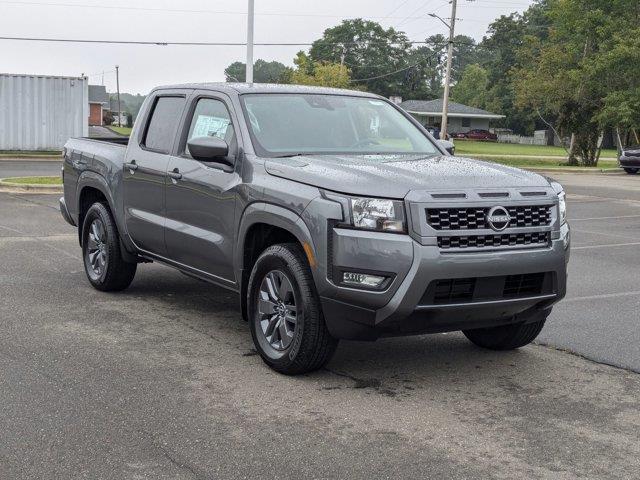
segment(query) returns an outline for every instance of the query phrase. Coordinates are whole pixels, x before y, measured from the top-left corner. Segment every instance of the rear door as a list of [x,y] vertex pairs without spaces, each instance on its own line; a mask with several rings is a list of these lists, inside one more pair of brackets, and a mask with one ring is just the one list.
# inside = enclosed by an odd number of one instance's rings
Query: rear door
[[179,91],[161,91],[153,96],[141,131],[136,133],[136,138],[130,141],[123,173],[124,204],[125,220],[129,236],[140,249],[161,256],[167,254],[164,235],[165,217],[165,206],[164,202],[166,174],[171,155],[185,108],[187,95],[191,92]]
[[[169,162],[166,196],[166,225],[165,234],[168,258],[212,277],[221,283],[231,285],[235,283],[233,264],[233,254],[235,242],[235,205],[238,187],[241,183],[239,155],[239,141],[237,137],[237,120],[230,99],[224,95],[206,91],[195,91],[185,121],[176,156]],[[188,151],[187,140],[199,136],[215,136],[225,140],[229,146],[229,154],[226,160],[234,166],[217,162],[204,162],[193,159]]]

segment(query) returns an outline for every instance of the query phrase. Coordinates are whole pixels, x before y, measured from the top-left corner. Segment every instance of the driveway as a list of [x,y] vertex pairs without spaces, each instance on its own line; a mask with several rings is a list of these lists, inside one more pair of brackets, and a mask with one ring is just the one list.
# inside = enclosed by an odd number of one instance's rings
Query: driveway
[[57,196],[0,194],[0,316],[4,332],[0,339],[0,478],[284,478],[636,478],[640,467],[640,376],[633,371],[638,363],[636,312],[633,293],[639,264],[632,246],[610,246],[634,241],[616,236],[637,235],[636,206],[619,187],[622,178],[600,176],[589,185],[567,183],[575,249],[571,263],[569,298],[556,309],[541,338],[553,347],[534,345],[512,352],[490,352],[475,348],[458,333],[382,340],[374,343],[343,342],[326,370],[300,377],[283,377],[266,368],[253,350],[248,328],[241,318],[235,295],[156,264],[142,264],[130,289],[117,295],[97,292],[85,281],[76,231],[64,223],[56,209]]

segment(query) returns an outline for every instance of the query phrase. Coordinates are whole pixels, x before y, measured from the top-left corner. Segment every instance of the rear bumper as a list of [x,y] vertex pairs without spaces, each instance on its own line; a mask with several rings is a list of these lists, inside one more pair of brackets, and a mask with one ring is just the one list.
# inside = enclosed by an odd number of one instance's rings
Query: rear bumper
[[[384,336],[406,335],[441,332],[486,327],[512,323],[518,314],[517,322],[538,318],[566,295],[566,266],[569,256],[569,228],[565,224],[547,248],[469,253],[442,253],[437,246],[429,246],[410,240],[410,253],[399,247],[393,249],[397,274],[387,293],[370,292],[370,302],[366,297],[366,292],[357,292],[352,301],[339,287],[336,294],[321,297],[324,314],[330,332],[337,338],[371,340]],[[438,280],[475,278],[483,280],[517,275],[543,273],[547,273],[550,283],[544,291],[527,294],[513,298],[483,297],[474,293],[473,298],[463,302],[432,303],[427,298],[427,288]],[[370,254],[368,268],[372,270],[389,271],[389,264],[375,265],[376,254]],[[380,305],[381,298],[389,299],[384,305]],[[369,249],[373,243],[369,241],[366,245]],[[380,254],[378,258],[385,259],[385,255]]]
[[66,204],[64,197],[59,198],[59,208],[62,216],[66,222],[73,226],[77,226],[73,219],[68,210]]

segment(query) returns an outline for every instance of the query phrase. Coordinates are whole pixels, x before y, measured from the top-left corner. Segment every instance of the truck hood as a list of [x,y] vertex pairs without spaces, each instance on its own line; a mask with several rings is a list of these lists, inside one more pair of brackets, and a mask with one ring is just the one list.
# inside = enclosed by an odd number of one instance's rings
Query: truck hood
[[266,159],[265,168],[269,174],[325,189],[354,195],[373,196],[402,199],[410,190],[452,190],[479,187],[499,188],[516,187],[549,187],[549,182],[541,175],[502,165],[466,158],[450,156],[364,155],[310,155],[285,158],[274,158]]

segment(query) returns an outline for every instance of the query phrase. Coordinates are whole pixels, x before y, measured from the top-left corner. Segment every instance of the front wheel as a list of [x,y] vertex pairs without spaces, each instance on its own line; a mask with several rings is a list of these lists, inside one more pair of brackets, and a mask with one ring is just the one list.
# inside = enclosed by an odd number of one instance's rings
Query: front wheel
[[638,168],[624,168],[625,172],[628,174],[637,174],[640,169]]
[[119,238],[116,224],[108,208],[105,204],[97,202],[90,207],[85,216],[82,229],[82,247],[85,270],[88,280],[94,288],[103,291],[118,291],[127,288],[135,276],[137,264],[125,262],[121,255]]
[[518,323],[495,327],[467,330],[462,331],[471,342],[480,347],[493,350],[510,350],[522,347],[532,342],[539,334],[544,326],[546,319],[546,314],[542,318],[528,323]]
[[255,346],[265,363],[278,372],[290,375],[300,374],[319,369],[327,363],[335,351],[338,341],[330,335],[326,326],[309,266],[302,248],[296,244],[279,244],[267,248],[260,256],[253,267],[248,286],[247,304],[250,329]]

